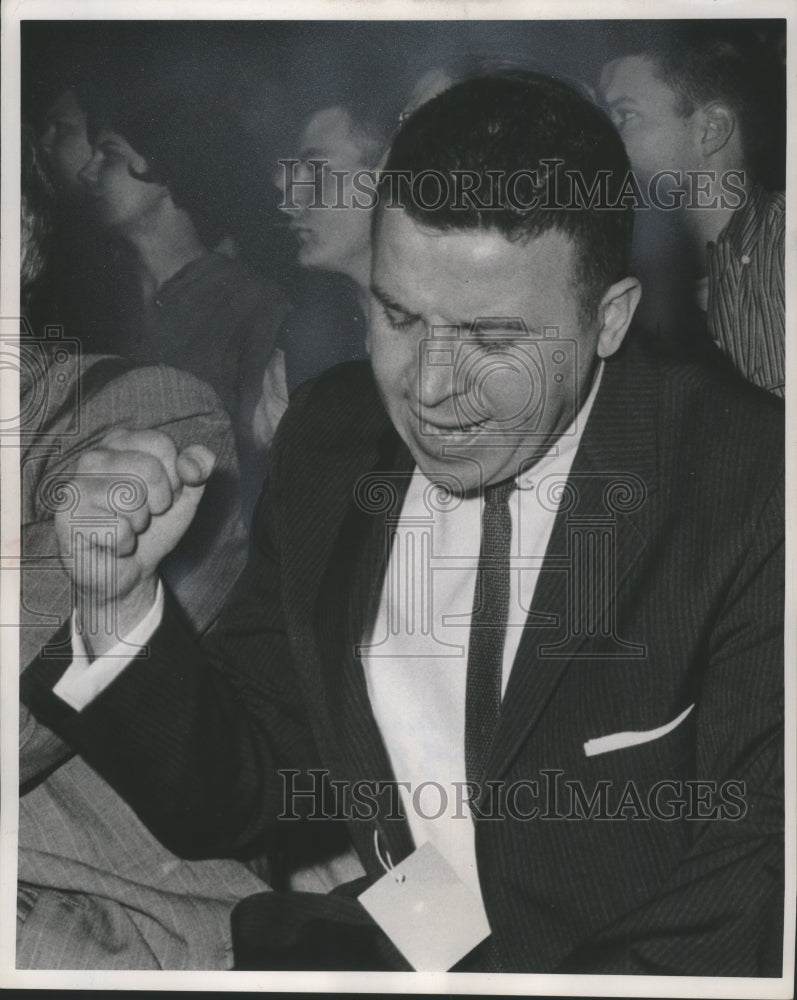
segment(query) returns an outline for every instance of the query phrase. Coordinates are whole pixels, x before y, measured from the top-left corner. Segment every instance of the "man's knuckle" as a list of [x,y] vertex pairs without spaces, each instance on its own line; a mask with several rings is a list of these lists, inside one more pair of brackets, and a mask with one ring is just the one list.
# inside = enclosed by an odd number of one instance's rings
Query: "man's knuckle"
[[119,426],[114,428],[105,435],[104,442],[109,445],[114,445],[125,440],[130,437],[132,432],[126,427]]
[[76,471],[79,473],[92,473],[102,471],[106,468],[109,462],[109,454],[107,450],[103,448],[96,448],[82,452],[76,464]]

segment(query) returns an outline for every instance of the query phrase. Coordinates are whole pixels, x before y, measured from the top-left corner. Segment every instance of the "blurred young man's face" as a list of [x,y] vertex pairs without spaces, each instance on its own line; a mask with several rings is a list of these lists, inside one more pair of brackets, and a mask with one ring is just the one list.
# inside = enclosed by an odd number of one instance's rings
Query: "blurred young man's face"
[[694,170],[700,168],[699,147],[695,116],[681,117],[677,112],[677,96],[669,86],[657,77],[653,61],[643,56],[628,56],[608,62],[602,72],[600,83],[601,101],[622,136],[632,167],[639,180],[646,183],[657,172],[665,170]]
[[[300,183],[287,191],[285,168],[279,167],[274,180],[282,195],[282,208],[291,218],[291,229],[299,241],[298,260],[302,266],[343,272],[355,277],[366,268],[370,249],[370,210],[351,206],[356,193],[351,186],[354,173],[374,168],[367,142],[358,135],[346,109],[336,106],[317,111],[308,121],[302,133],[296,158],[301,162],[292,169],[294,181],[312,181],[316,175],[308,160],[325,160],[329,163],[318,170],[319,176],[323,175],[319,201],[333,207],[310,207],[315,198],[314,187]],[[361,204],[369,202],[367,196],[360,194],[357,198]],[[341,171],[336,179],[331,171]],[[292,201],[296,208],[287,207]]]
[[51,165],[53,176],[59,188],[71,194],[80,192],[79,172],[91,157],[92,151],[87,135],[86,114],[79,104],[74,90],[68,89],[60,94],[47,112],[44,130],[41,136],[41,145]]
[[131,172],[144,173],[147,165],[145,159],[135,151],[123,137],[107,129],[98,134],[91,157],[80,173],[81,182],[85,185],[95,217],[100,224],[124,235],[131,235],[146,228],[153,213],[157,210],[168,191],[162,184],[144,181],[136,178]]
[[390,417],[423,473],[431,479],[456,476],[455,490],[470,491],[514,475],[524,460],[541,457],[556,438],[568,429],[589,392],[598,364],[598,329],[584,326],[581,314],[574,245],[568,236],[552,230],[526,242],[509,242],[500,233],[480,231],[439,231],[421,227],[403,211],[384,209],[374,244],[371,309],[372,362],[378,386]]

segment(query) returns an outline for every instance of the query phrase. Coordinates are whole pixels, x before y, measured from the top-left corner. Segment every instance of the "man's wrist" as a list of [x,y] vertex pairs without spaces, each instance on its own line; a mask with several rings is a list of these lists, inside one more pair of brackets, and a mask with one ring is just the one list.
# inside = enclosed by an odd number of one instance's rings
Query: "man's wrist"
[[72,643],[73,657],[72,662],[53,688],[53,693],[76,711],[82,711],[122,673],[133,661],[146,652],[146,647],[159,625],[163,614],[164,600],[163,586],[158,582],[153,606],[139,623],[120,640],[108,647],[105,641],[101,640],[105,648],[101,651],[88,651],[83,637],[76,628],[76,612],[73,616]]
[[113,601],[103,602],[91,594],[79,595],[75,610],[75,624],[88,653],[92,659],[103,655],[137,627],[152,609],[157,599],[158,577],[152,576],[141,582],[127,594]]

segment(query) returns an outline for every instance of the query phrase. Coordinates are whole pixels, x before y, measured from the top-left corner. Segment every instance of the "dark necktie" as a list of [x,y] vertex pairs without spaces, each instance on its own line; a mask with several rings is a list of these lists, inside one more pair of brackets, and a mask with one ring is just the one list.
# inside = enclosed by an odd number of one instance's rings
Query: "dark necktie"
[[465,743],[466,778],[470,782],[481,783],[492,745],[500,707],[503,653],[509,604],[510,580],[509,570],[512,527],[508,499],[516,484],[514,478],[485,488],[482,521],[482,535],[469,639],[466,688]]

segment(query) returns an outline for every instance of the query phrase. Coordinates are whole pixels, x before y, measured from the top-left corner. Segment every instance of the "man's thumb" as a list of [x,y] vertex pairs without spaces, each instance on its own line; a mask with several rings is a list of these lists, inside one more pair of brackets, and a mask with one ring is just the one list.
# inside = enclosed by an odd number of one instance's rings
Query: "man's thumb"
[[195,444],[187,447],[177,456],[176,469],[184,485],[189,486],[199,486],[206,482],[213,470],[216,460],[215,454],[203,445]]

